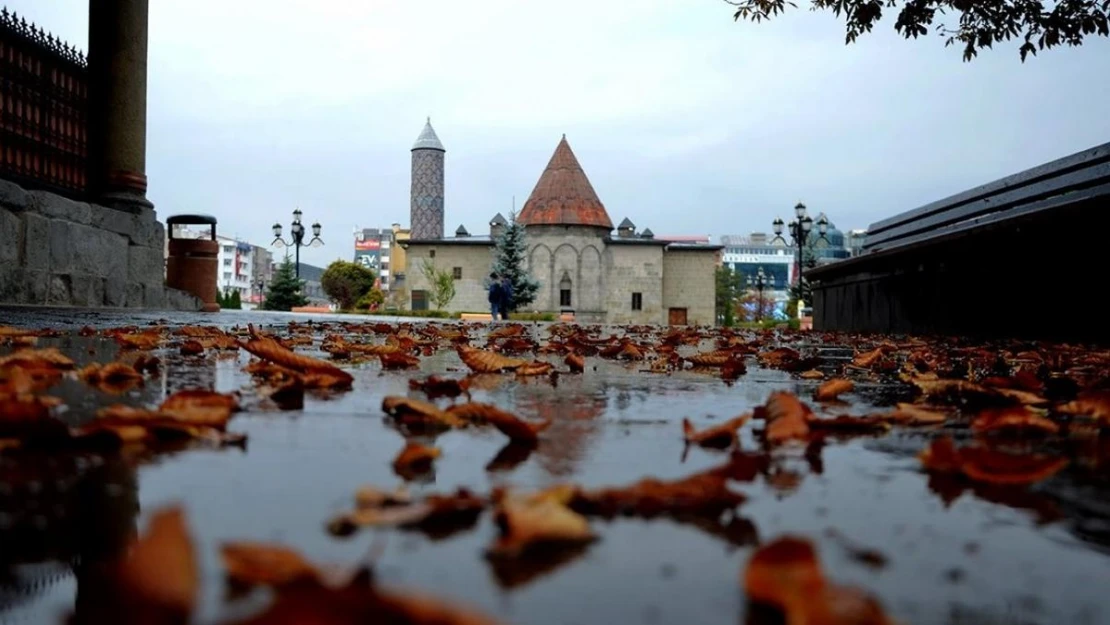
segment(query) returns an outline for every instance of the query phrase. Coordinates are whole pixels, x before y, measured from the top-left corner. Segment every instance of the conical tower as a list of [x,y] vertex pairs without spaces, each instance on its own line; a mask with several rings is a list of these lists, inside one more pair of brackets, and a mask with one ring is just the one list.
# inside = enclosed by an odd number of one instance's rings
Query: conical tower
[[422,131],[412,147],[410,213],[411,240],[441,239],[444,235],[444,170],[445,150],[428,119]]
[[572,225],[596,227],[611,231],[613,226],[604,206],[598,197],[564,135],[519,215],[518,221],[526,226],[557,225]]

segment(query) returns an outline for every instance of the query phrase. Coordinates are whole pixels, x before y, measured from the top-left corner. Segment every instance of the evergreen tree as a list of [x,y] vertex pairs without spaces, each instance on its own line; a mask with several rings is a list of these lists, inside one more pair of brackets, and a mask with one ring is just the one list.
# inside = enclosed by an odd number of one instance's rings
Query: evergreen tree
[[242,308],[241,297],[239,290],[233,290],[228,301],[228,308],[237,310]]
[[292,308],[305,305],[309,302],[302,292],[302,282],[295,277],[295,268],[288,255],[286,255],[274,276],[269,287],[263,309],[270,310],[288,311]]
[[535,299],[540,283],[529,274],[526,266],[527,244],[523,225],[518,223],[515,212],[511,212],[509,225],[495,243],[495,258],[492,270],[500,276],[508,276],[512,287],[512,299],[510,311],[531,304]]

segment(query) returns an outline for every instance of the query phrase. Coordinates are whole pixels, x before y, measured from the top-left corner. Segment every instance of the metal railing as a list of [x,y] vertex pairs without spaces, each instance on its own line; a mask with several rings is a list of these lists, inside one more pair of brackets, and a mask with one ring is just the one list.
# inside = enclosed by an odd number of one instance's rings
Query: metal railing
[[86,58],[80,51],[4,8],[0,13],[0,178],[16,182],[28,188],[49,190],[70,197],[81,198],[86,194],[88,169],[87,139],[88,75]]

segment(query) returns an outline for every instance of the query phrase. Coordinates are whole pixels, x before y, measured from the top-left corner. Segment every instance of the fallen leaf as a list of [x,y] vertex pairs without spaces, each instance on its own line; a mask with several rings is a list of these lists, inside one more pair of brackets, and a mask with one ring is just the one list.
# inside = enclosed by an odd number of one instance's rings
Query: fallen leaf
[[378,355],[383,369],[391,370],[396,369],[403,369],[417,367],[420,365],[420,360],[418,357],[403,353],[398,352],[396,353],[383,353]]
[[734,446],[737,442],[737,436],[736,431],[745,424],[752,415],[746,414],[700,431],[696,430],[689,419],[684,418],[682,423],[685,442],[705,447],[718,448],[728,448]]
[[298,582],[313,581],[320,581],[321,576],[317,568],[302,558],[298,552],[285,547],[263,543],[243,541],[223,543],[220,548],[220,556],[229,581],[246,586],[266,586],[279,587]]
[[498,353],[460,345],[457,350],[461,360],[472,370],[478,373],[493,373],[516,369],[526,364],[525,360],[507,357]]
[[948,418],[949,414],[941,409],[908,403],[898,403],[896,409],[885,417],[896,423],[907,425],[924,425],[943,424]]
[[[353,380],[351,374],[325,361],[296,353],[279,343],[275,339],[258,335],[255,331],[253,325],[249,325],[251,339],[242,344],[242,348],[260,358],[304,374],[323,374],[332,380],[341,381],[343,386],[349,387]],[[332,386],[339,387],[339,383]]]
[[519,366],[515,371],[518,376],[534,376],[545,375],[553,371],[554,367],[550,363],[539,361],[535,361]]
[[854,383],[850,380],[839,378],[834,378],[823,383],[816,389],[814,397],[817,401],[831,401],[836,399],[841,394],[851,392],[854,388]]
[[580,544],[596,539],[585,517],[571,510],[561,501],[548,497],[526,499],[509,495],[502,499],[495,512],[494,520],[501,533],[495,542],[486,553],[494,558],[514,558],[523,556],[538,548]]
[[585,359],[582,355],[575,353],[568,353],[563,362],[567,365],[571,372],[580,373],[585,371]]
[[460,380],[432,375],[422,381],[411,379],[408,382],[410,389],[420,390],[431,399],[439,397],[449,397],[453,398],[465,394],[469,395],[470,380],[464,378]]
[[441,450],[433,447],[426,446],[414,441],[406,441],[405,445],[395,458],[392,464],[395,473],[407,479],[411,479],[417,475],[425,473],[431,470],[433,461],[441,455]]
[[987,408],[980,411],[971,424],[971,429],[978,433],[1002,433],[1021,434],[1025,433],[1042,434],[1057,434],[1060,428],[1057,424],[1044,416],[1042,412],[1025,405],[1015,406]]
[[549,427],[552,421],[531,422],[525,421],[510,413],[490,404],[475,402],[452,405],[446,410],[448,414],[467,422],[478,423],[488,422],[512,440],[525,443],[533,444],[538,441],[538,433]]
[[455,414],[444,411],[431,403],[417,399],[399,396],[385,396],[382,402],[382,410],[404,424],[413,425],[434,426],[448,428],[463,427],[467,422]]

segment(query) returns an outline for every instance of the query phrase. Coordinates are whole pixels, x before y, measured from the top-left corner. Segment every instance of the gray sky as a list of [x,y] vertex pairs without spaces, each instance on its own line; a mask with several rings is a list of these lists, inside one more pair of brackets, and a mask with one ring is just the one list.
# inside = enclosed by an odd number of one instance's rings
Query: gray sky
[[[733,23],[731,7],[718,0],[595,0],[529,1],[151,0],[147,192],[161,218],[180,212],[209,212],[219,217],[221,233],[268,245],[273,220],[288,224],[295,205],[323,225],[324,248],[305,251],[301,260],[318,264],[353,256],[353,228],[408,224],[410,148],[428,114],[447,149],[446,228],[449,234],[462,222],[473,233],[485,232],[489,217],[525,200],[564,132],[615,223],[626,216],[659,234],[743,234],[768,228],[775,215],[787,216],[799,198],[843,229],[855,228],[999,177],[1110,140],[1110,41],[1095,38],[1081,48],[1051,50],[1020,64],[1015,43],[1004,43],[968,64],[936,37],[906,42],[896,35],[891,16],[853,46],[843,46],[843,27],[832,15],[799,10],[768,24]],[[87,48],[87,0],[7,0],[7,6],[83,49]]]

